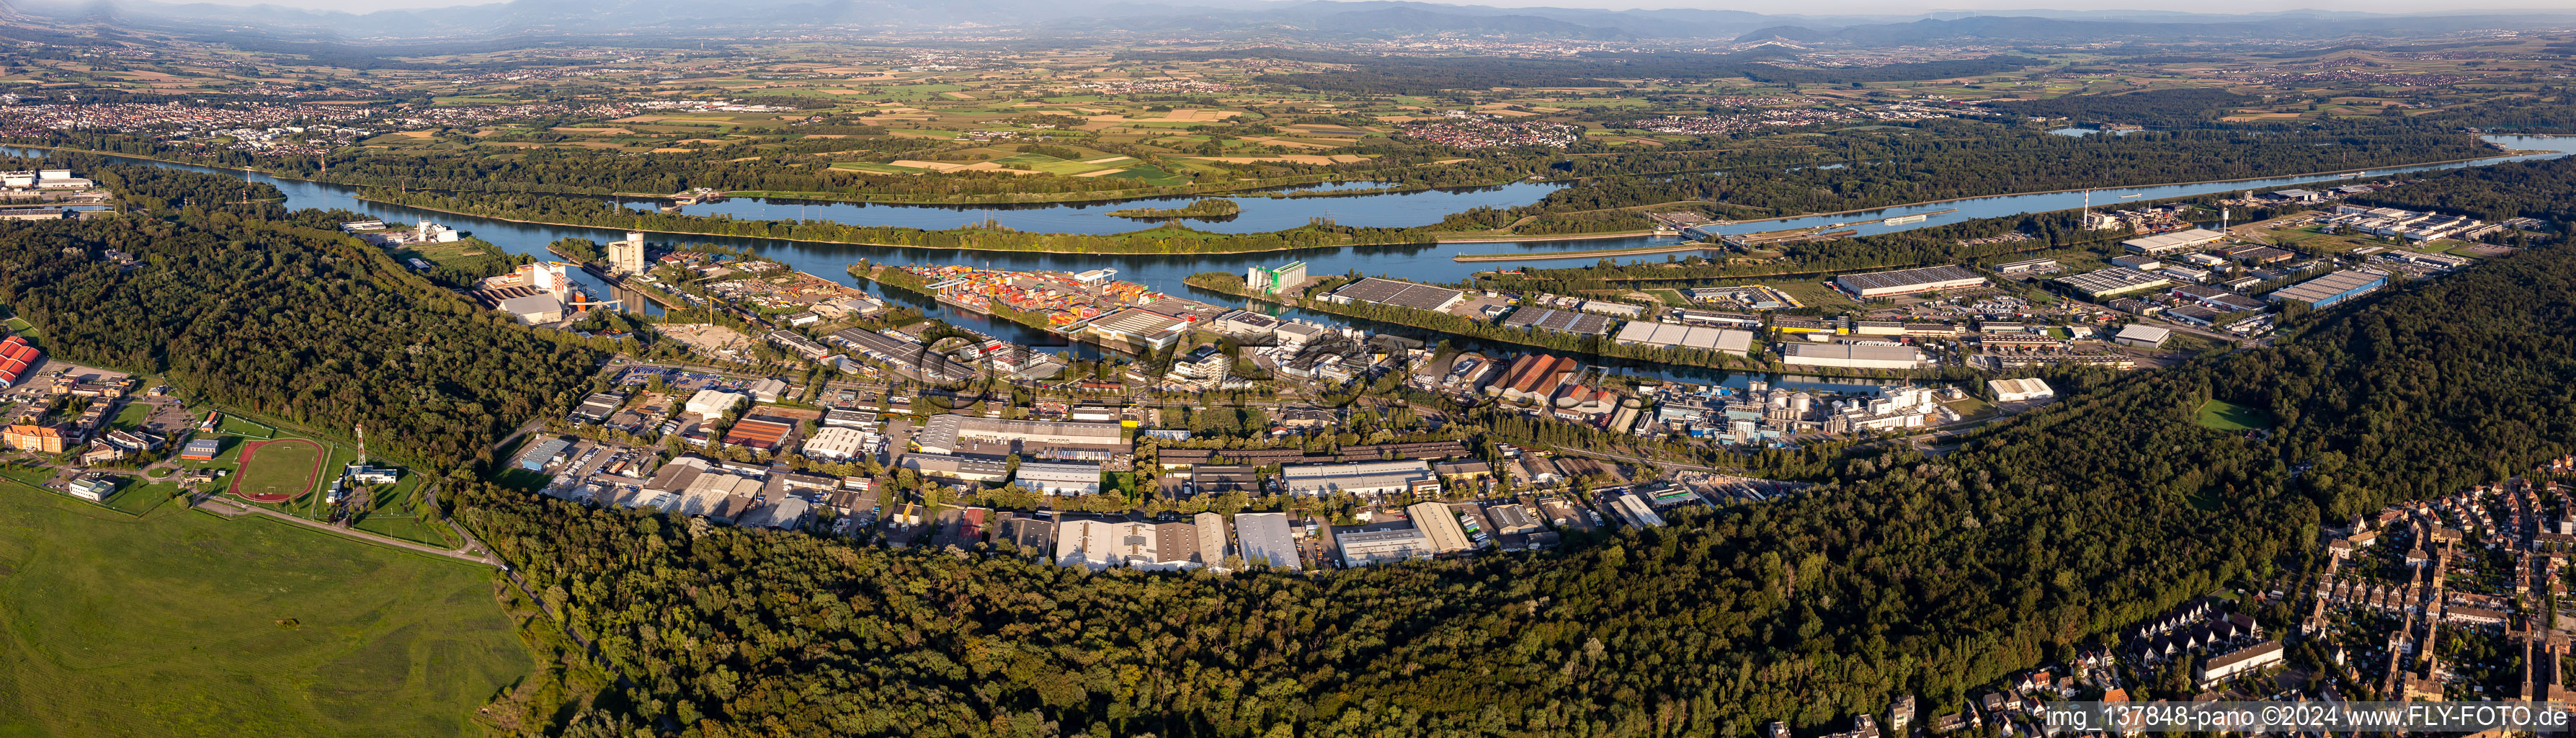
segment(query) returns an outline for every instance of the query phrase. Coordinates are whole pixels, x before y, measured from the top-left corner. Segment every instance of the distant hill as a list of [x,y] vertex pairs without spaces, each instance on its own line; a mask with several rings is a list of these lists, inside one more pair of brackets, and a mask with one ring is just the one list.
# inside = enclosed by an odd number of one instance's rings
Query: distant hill
[[2231,15],[2137,11],[1984,13],[1942,12],[1903,16],[1772,15],[1732,10],[1658,9],[1501,8],[1388,0],[1133,0],[1106,4],[1052,0],[735,0],[718,4],[677,0],[514,0],[494,4],[357,13],[266,5],[244,6],[135,0],[0,0],[0,15],[43,30],[146,30],[221,42],[247,37],[277,42],[356,43],[375,50],[388,43],[603,38],[650,46],[653,39],[728,37],[774,33],[962,31],[981,36],[1015,32],[1031,38],[1102,39],[1181,35],[1213,39],[1390,39],[1432,36],[1587,40],[1722,39],[1872,47],[1955,41],[2049,44],[2206,39],[2237,41],[2363,37],[2403,38],[2478,29],[2576,28],[2576,11],[2415,16],[2324,11]]

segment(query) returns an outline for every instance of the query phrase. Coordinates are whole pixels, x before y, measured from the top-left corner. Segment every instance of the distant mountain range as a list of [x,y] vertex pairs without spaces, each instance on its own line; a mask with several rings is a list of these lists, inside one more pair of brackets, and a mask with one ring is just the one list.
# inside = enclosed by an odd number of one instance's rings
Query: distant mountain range
[[953,32],[1046,39],[1159,37],[1335,40],[1470,37],[1620,41],[1708,40],[1716,45],[1767,41],[1864,47],[1966,41],[2035,45],[2191,38],[2237,41],[2327,39],[2355,36],[2405,37],[2486,29],[2576,28],[2576,11],[2405,15],[2317,11],[2240,15],[2131,11],[1941,12],[1902,16],[1826,16],[1772,15],[1730,10],[1600,10],[1557,8],[1503,8],[1396,1],[1274,0],[1168,0],[1091,4],[1053,0],[734,0],[717,4],[676,0],[523,0],[481,5],[355,13],[261,5],[176,4],[137,0],[0,0],[0,14],[24,24],[96,31],[141,30],[216,40],[247,37],[282,42],[482,41],[531,38],[649,40],[808,33]]

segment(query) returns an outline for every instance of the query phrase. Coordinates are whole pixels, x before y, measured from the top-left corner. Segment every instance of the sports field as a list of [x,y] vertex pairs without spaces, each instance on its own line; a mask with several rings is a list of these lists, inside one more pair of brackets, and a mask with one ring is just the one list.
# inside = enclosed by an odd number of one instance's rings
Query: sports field
[[50,493],[0,485],[0,655],[0,736],[467,736],[481,733],[469,720],[477,707],[532,671],[532,661],[492,598],[490,574],[480,567],[383,549],[261,518],[223,520],[170,503],[139,519]]
[[233,494],[255,502],[274,503],[292,499],[311,490],[319,474],[325,451],[317,443],[303,439],[245,443],[240,471],[235,478],[231,490]]

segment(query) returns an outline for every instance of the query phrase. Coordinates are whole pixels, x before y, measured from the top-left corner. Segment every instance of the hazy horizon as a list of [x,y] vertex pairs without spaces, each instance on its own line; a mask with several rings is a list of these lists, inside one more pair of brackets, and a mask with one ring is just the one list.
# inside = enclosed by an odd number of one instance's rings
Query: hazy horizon
[[[1773,15],[1833,15],[1842,14],[1915,15],[1946,12],[2077,11],[2254,14],[2304,10],[2406,14],[2454,14],[2487,10],[2576,10],[2576,3],[2569,0],[2485,0],[2470,8],[2426,8],[2422,3],[2393,0],[2355,0],[2320,6],[2313,2],[2229,2],[2225,0],[2186,0],[2142,8],[2135,0],[2066,3],[2043,8],[2028,0],[1951,0],[1938,9],[1891,0],[1816,0],[1788,10],[1768,3],[1613,0],[1485,0],[1478,2],[1445,2],[1438,0],[1412,0],[1429,4],[1507,8],[1553,7],[1610,10],[1645,9],[1681,9],[1736,10]],[[434,8],[505,4],[510,0],[491,2],[471,0],[190,0],[194,3],[248,7],[265,5],[362,13],[386,10]],[[1194,0],[1163,0],[1172,4],[1191,4]]]

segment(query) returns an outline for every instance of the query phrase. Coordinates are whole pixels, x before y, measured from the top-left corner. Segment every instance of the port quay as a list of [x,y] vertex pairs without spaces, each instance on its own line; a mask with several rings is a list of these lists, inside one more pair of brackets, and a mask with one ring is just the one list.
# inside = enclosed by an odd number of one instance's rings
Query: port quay
[[2558,702],[2305,701],[2117,702],[2056,702],[2038,708],[2049,733],[2249,733],[2481,733],[2490,731],[2549,734],[2569,730],[2568,704]]

